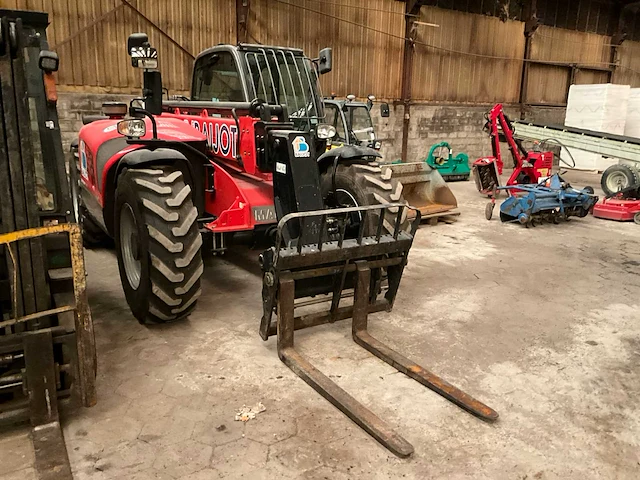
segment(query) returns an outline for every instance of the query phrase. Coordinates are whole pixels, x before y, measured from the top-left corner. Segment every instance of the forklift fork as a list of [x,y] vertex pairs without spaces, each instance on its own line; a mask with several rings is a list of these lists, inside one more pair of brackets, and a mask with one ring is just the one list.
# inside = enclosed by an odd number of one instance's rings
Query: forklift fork
[[[420,212],[416,214],[411,233],[400,231],[399,220],[392,235],[382,235],[379,227],[376,237],[362,237],[363,225],[358,239],[345,239],[341,236],[338,241],[323,242],[320,238],[318,244],[283,248],[276,253],[275,261],[266,264],[263,296],[265,310],[261,326],[261,334],[264,340],[277,332],[277,347],[279,358],[308,384],[395,455],[405,458],[413,453],[414,447],[385,422],[317,369],[294,348],[294,331],[300,329],[344,319],[352,318],[352,335],[355,342],[393,367],[483,420],[493,421],[498,418],[497,412],[392,349],[370,335],[367,329],[369,313],[391,310],[414,235],[420,220]],[[342,292],[335,292],[331,282],[329,286],[333,299],[330,311],[295,316],[295,299],[305,296],[304,285],[295,285],[307,279],[318,278],[329,273],[341,278],[343,286],[354,286],[353,306],[339,307],[335,297],[341,298]],[[371,207],[355,207],[328,211],[297,213],[285,216],[279,223],[279,230],[291,219],[313,215],[317,216],[380,209],[380,218],[384,217],[383,209],[399,207],[398,219],[405,205],[390,204]],[[383,270],[387,271],[389,287],[384,299],[378,300],[376,291],[372,291],[372,270]],[[270,324],[274,302],[277,306],[277,321],[275,326]],[[277,240],[276,249],[281,244]],[[276,301],[267,301],[276,297]]]

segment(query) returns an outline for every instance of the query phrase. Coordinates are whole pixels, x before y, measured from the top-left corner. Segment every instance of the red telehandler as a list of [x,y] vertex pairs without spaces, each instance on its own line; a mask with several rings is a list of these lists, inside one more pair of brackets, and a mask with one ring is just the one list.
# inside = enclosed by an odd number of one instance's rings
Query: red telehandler
[[[387,202],[405,203],[400,182],[385,177],[376,162],[380,152],[361,146],[349,146],[321,154],[334,128],[324,123],[323,105],[316,76],[331,70],[331,49],[324,49],[317,60],[310,60],[298,49],[252,45],[220,45],[203,51],[195,60],[190,101],[165,101],[151,93],[161,86],[160,72],[156,70],[157,54],[144,37],[132,35],[128,44],[134,65],[144,68],[145,109],[130,110],[137,117],[118,125],[128,111],[125,104],[105,104],[102,117],[85,119],[88,124],[81,129],[76,152],[86,244],[98,243],[104,235],[114,237],[123,286],[133,314],[143,323],[173,320],[189,314],[200,292],[199,280],[204,268],[199,254],[202,248],[224,251],[228,234],[243,231],[268,231],[273,236],[277,219],[290,212],[309,209],[308,205],[324,208],[367,206]],[[384,214],[384,231],[393,231],[396,207]],[[354,214],[347,233],[353,234],[365,214]],[[297,165],[308,159],[313,159],[314,171],[298,170]],[[365,234],[371,233],[377,212],[365,213],[370,221]],[[320,186],[319,193],[307,186],[317,175]],[[289,157],[298,162],[291,166],[279,157]],[[406,227],[406,209],[400,222]],[[152,50],[154,58],[143,58]],[[141,253],[150,251],[149,259]]]
[[[276,243],[259,257],[263,273],[261,338],[277,335],[278,355],[291,369],[387,448],[399,456],[409,456],[414,448],[383,421],[311,365],[294,347],[294,330],[352,318],[354,340],[387,363],[480,418],[494,421],[498,413],[373,338],[367,331],[368,313],[391,310],[420,218],[418,211],[409,226],[407,210],[415,210],[402,199],[402,185],[386,176],[375,160],[381,155],[375,149],[352,145],[326,151],[326,142],[336,131],[324,122],[323,103],[317,84],[318,75],[331,70],[331,49],[323,49],[315,61],[304,56],[302,50],[258,45],[220,45],[206,50],[196,57],[190,101],[162,102],[162,86],[156,50],[150,46],[146,34],[132,34],[127,42],[133,65],[144,69],[143,98],[128,105],[105,105],[106,118],[96,120],[80,129],[78,163],[84,226],[89,238],[102,231],[114,237],[125,296],[135,316],[144,323],[169,320],[188,315],[200,293],[203,237],[211,236],[215,248],[222,248],[225,233],[271,228]],[[339,304],[352,291],[353,304]],[[313,302],[315,311],[298,314]]]

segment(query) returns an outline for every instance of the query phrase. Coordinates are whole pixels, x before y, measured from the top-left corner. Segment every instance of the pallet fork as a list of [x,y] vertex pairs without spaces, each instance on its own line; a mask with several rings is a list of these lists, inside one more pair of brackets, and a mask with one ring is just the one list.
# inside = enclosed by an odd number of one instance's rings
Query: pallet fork
[[[495,411],[399,353],[370,335],[367,329],[369,313],[390,311],[394,303],[407,257],[420,221],[420,212],[403,204],[386,204],[374,206],[347,208],[287,214],[278,223],[276,245],[262,255],[263,277],[263,315],[259,333],[264,340],[277,333],[277,347],[279,358],[307,383],[390,451],[400,457],[407,457],[414,452],[413,446],[376,415],[317,369],[296,350],[294,344],[294,331],[305,328],[352,318],[352,335],[355,342],[388,364],[481,419],[491,421],[496,420],[499,415]],[[393,233],[383,234],[382,220],[378,221],[375,236],[364,236],[366,220],[361,222],[358,238],[345,239],[346,226],[350,214],[378,210],[378,218],[383,219],[386,208],[398,211]],[[299,222],[302,230],[308,217],[321,217],[317,243],[305,245],[287,246],[283,244],[283,231],[289,222]],[[295,316],[296,299],[310,296],[309,281],[316,285],[319,278],[324,278],[332,305],[328,310]],[[345,216],[338,233],[327,240],[324,227],[328,222],[328,217]],[[410,232],[402,231],[400,225],[404,208],[411,208],[416,214]],[[354,288],[353,306],[339,306],[344,289]],[[378,299],[385,275],[388,284],[384,298]],[[271,322],[274,311],[277,315],[276,325]]]

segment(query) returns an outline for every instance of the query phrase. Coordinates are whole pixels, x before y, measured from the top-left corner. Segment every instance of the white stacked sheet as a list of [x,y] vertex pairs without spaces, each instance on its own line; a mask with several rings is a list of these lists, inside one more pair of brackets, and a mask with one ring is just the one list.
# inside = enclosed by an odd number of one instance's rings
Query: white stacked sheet
[[[631,89],[629,85],[604,84],[595,84],[591,85],[570,85],[565,121],[566,126],[621,135],[625,135],[628,107],[631,94]],[[603,170],[613,164],[617,163],[616,159],[607,158],[597,154],[576,149],[570,149],[576,163],[576,169]],[[640,134],[640,95],[638,95],[638,126]]]

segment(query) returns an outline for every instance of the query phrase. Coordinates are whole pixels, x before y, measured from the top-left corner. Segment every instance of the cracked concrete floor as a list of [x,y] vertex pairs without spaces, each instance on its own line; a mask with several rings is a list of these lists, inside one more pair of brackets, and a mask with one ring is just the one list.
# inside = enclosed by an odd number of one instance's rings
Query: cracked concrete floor
[[[98,406],[66,417],[63,428],[76,479],[155,479],[278,478],[323,479],[454,478],[523,479],[638,478],[640,474],[640,418],[637,401],[640,391],[640,226],[587,218],[529,229],[484,219],[485,200],[478,195],[472,182],[452,183],[462,214],[454,225],[423,226],[414,245],[393,313],[372,315],[369,329],[383,341],[495,408],[501,416],[495,424],[485,424],[365,352],[351,341],[350,324],[343,322],[296,333],[296,345],[325,373],[397,429],[416,448],[412,458],[401,460],[388,452],[319,395],[278,360],[273,339],[263,343],[257,333],[261,310],[256,252],[237,252],[208,260],[199,307],[187,321],[164,326],[142,327],[130,315],[120,286],[114,252],[107,250],[87,251],[88,283],[99,353]],[[236,410],[261,401],[267,410],[246,424],[234,421]],[[598,184],[599,175],[570,173],[576,185]]]

